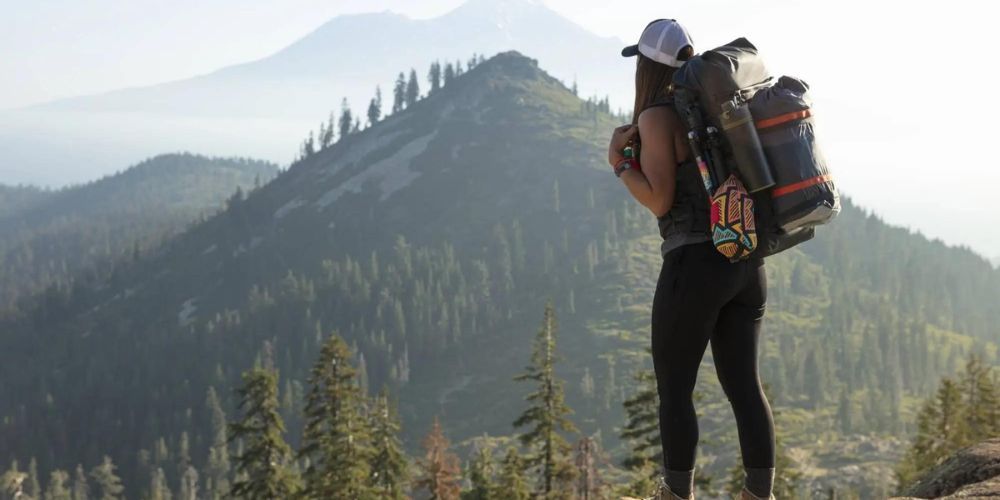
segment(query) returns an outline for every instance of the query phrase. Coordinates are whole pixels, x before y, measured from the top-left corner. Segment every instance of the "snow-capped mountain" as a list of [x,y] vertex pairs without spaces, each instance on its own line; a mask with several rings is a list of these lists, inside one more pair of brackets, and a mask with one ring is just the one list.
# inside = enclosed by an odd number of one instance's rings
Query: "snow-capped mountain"
[[582,96],[609,94],[617,107],[631,97],[630,62],[617,55],[623,42],[591,33],[535,0],[472,0],[437,18],[418,20],[390,12],[338,16],[291,45],[257,61],[227,67],[203,76],[151,86],[60,100],[24,109],[0,113],[0,181],[55,184],[87,180],[141,158],[179,148],[206,154],[241,154],[282,162],[291,160],[304,136],[347,98],[353,109],[363,113],[378,84],[382,89],[385,112],[391,105],[392,83],[398,74],[415,69],[425,92],[428,86],[426,75],[431,61],[465,63],[474,54],[490,55],[511,49],[531,54],[556,77],[569,84],[576,79]]

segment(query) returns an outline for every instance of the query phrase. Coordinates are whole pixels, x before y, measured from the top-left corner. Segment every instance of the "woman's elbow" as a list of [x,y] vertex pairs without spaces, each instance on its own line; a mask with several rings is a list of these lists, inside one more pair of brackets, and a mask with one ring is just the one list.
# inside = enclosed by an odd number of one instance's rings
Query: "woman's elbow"
[[672,199],[660,198],[661,199],[654,200],[651,204],[647,206],[650,210],[657,218],[661,218],[666,215],[669,211],[672,205]]

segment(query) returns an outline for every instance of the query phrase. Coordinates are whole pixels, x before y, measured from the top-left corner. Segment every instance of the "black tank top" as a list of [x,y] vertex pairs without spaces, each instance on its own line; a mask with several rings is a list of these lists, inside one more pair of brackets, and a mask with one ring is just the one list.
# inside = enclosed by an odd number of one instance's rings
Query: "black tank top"
[[[688,159],[676,165],[676,183],[674,199],[670,209],[665,215],[657,219],[659,231],[663,241],[661,245],[661,254],[665,256],[669,251],[686,244],[698,243],[711,240],[710,223],[710,206],[703,182],[694,159]],[[669,99],[646,107],[673,105],[673,100]]]

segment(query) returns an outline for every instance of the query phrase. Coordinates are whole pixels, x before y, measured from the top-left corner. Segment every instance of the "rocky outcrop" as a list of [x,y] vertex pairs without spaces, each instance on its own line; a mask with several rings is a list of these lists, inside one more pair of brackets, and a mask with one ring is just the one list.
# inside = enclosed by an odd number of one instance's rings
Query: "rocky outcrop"
[[1000,438],[994,438],[963,449],[932,469],[919,480],[905,491],[905,497],[900,497],[896,500],[920,498],[970,499],[991,498],[1000,498]]

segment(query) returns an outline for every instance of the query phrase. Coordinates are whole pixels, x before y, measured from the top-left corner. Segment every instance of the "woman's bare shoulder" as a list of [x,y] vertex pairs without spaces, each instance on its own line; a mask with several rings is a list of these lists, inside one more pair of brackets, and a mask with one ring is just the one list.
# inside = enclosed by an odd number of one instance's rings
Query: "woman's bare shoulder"
[[673,107],[664,105],[651,107],[644,110],[640,113],[637,121],[640,132],[646,131],[659,134],[662,133],[672,135],[680,130],[681,124],[680,119]]

